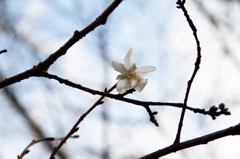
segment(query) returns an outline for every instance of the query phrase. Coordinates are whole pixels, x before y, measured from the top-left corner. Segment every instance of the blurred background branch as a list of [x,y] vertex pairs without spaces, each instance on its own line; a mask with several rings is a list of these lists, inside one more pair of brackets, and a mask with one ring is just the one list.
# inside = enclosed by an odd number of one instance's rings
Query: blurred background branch
[[[143,66],[149,64],[157,67],[157,72],[147,76],[149,82],[144,91],[140,93],[128,94],[128,98],[144,101],[171,101],[175,103],[182,101],[186,86],[186,82],[191,74],[193,60],[195,56],[195,43],[184,18],[175,7],[175,2],[167,1],[157,1],[153,4],[143,0],[129,0],[122,3],[108,19],[106,24],[97,28],[68,50],[69,54],[59,59],[48,71],[71,81],[96,90],[101,90],[114,84],[116,75],[110,68],[110,61],[114,60],[118,61],[122,59],[129,48],[134,48],[136,62]],[[208,108],[216,103],[224,103],[231,111],[231,117],[221,116],[216,120],[192,113],[186,113],[185,120],[185,126],[182,133],[182,140],[188,140],[240,122],[238,114],[240,101],[238,97],[240,92],[239,53],[240,34],[238,26],[240,21],[239,16],[240,5],[238,0],[206,1],[193,0],[187,3],[190,15],[198,27],[199,39],[201,39],[203,57],[200,71],[191,90],[188,105],[194,106],[196,110],[217,114],[214,107]],[[93,21],[111,3],[110,1],[88,2],[80,0],[62,1],[23,1],[19,2],[0,0],[0,47],[8,50],[8,54],[1,54],[0,64],[2,79],[13,76],[30,68],[43,60],[58,49],[72,34],[74,30],[80,30]],[[1,108],[0,117],[0,138],[4,145],[0,150],[0,158],[14,158],[34,138],[40,138],[34,126],[41,130],[43,136],[64,136],[69,130],[78,117],[85,112],[96,98],[90,94],[60,85],[54,81],[38,78],[32,78],[8,87],[10,94],[3,87],[0,91]],[[86,158],[97,158],[134,159],[172,143],[177,128],[179,109],[155,106],[151,108],[152,112],[157,111],[158,128],[151,124],[145,110],[128,103],[119,102],[114,100],[106,100],[104,104],[94,110],[82,124],[79,132],[82,137],[78,140],[73,140],[61,149],[65,156],[73,159],[81,157]],[[235,158],[239,156],[239,139],[234,137],[213,142],[208,145],[185,150],[166,156],[166,158],[176,159],[196,157],[210,159],[214,158],[223,159],[231,157]],[[32,147],[31,152],[25,158],[45,158],[49,157],[49,148],[43,143]],[[24,111],[15,109],[12,93],[21,105]],[[226,111],[218,106],[217,112]],[[56,146],[57,144],[54,140],[51,144]],[[30,116],[26,119],[24,113]],[[29,123],[33,121],[33,127]]]

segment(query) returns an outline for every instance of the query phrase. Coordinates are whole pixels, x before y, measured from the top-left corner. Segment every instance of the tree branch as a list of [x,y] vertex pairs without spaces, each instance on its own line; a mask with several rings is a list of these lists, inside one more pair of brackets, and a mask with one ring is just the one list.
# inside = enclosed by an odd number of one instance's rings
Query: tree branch
[[[18,99],[15,93],[11,88],[12,87],[6,87],[1,90],[3,92],[9,100],[11,104],[10,105],[25,119],[27,123],[26,125],[33,131],[34,131],[37,138],[45,138],[45,136],[44,132],[41,128],[34,120],[34,119],[28,112]],[[50,153],[54,146],[50,143],[48,142],[44,142],[46,150],[47,149]],[[66,158],[66,154],[63,152],[59,152],[59,157],[63,159]],[[0,79],[4,78],[3,77],[3,76],[0,72]]]
[[158,159],[158,158],[174,152],[196,146],[204,144],[208,144],[207,143],[215,140],[224,137],[232,135],[240,135],[240,122],[239,124],[213,133],[200,137],[190,140],[181,143],[177,143],[159,150],[152,153],[144,156],[139,159]]
[[73,36],[61,47],[55,52],[42,62],[30,69],[23,72],[19,74],[6,79],[0,82],[0,89],[2,88],[23,80],[33,76],[42,71],[47,71],[50,66],[61,56],[65,54],[66,54],[67,50],[72,46],[78,41],[96,28],[101,25],[105,24],[109,15],[113,12],[116,7],[123,1],[121,0],[116,0],[112,2],[112,3],[98,18],[82,30],[80,31],[75,31]]
[[[55,75],[50,74],[46,72],[42,72],[37,75],[37,76],[55,80],[62,84],[64,84],[73,88],[75,88],[92,94],[93,95],[103,95],[110,98],[117,100],[126,102],[139,106],[144,106],[142,107],[151,106],[170,106],[178,108],[183,108],[184,103],[179,103],[161,102],[151,102],[136,100],[123,97],[126,95],[133,92],[133,90],[131,89],[122,94],[112,94],[103,92],[85,87],[79,84],[74,83],[66,79],[61,78]],[[225,115],[229,115],[231,114],[228,110],[229,109],[225,108],[226,110],[222,111],[220,108],[220,111],[217,111],[218,109],[214,111],[210,108],[207,112],[205,109],[193,108],[188,106],[185,108],[194,112],[194,113],[198,113],[206,115],[210,115],[214,120],[217,116],[224,114]],[[153,119],[151,116],[150,117]]]
[[[29,148],[34,145],[40,142],[53,141],[59,140],[62,141],[63,139],[63,137],[59,138],[47,137],[49,138],[45,138],[37,140],[32,140],[32,142],[25,148],[21,154],[17,156],[17,159],[21,159],[27,154],[30,152]],[[73,135],[75,136],[70,136],[70,138],[76,138],[80,137],[77,135]]]
[[[76,132],[77,132],[79,128],[78,126],[85,118],[91,111],[99,105],[105,103],[102,101],[105,96],[104,95],[100,97],[87,111],[87,112],[84,113],[78,120],[74,125],[67,135],[64,138],[59,144],[56,148],[54,148],[50,157],[50,159],[54,159],[54,157],[58,151],[59,151],[62,146],[67,140],[68,138]],[[106,93],[109,93],[116,88],[116,84],[109,89],[110,90],[105,90]]]
[[175,144],[179,143],[180,142],[181,128],[182,130],[183,121],[185,113],[187,106],[188,97],[190,92],[191,86],[199,68],[200,68],[201,56],[201,52],[200,41],[198,40],[197,31],[197,30],[193,22],[188,14],[186,9],[184,5],[185,4],[185,0],[178,0],[177,3],[177,8],[182,9],[183,12],[189,25],[193,32],[194,37],[196,42],[197,48],[197,56],[195,64],[195,67],[192,75],[189,81],[188,82],[187,88],[186,90],[184,102],[182,110],[180,119],[176,136],[174,143]]

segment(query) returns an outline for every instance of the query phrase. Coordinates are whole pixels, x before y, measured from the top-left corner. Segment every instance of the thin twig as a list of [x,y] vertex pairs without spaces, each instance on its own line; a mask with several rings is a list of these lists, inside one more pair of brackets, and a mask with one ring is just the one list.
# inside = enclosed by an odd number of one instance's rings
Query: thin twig
[[188,83],[185,96],[184,103],[182,110],[180,119],[176,136],[174,143],[175,144],[179,143],[180,141],[181,129],[182,129],[184,117],[187,106],[188,97],[190,92],[191,86],[195,77],[196,74],[200,67],[201,57],[201,52],[200,41],[198,40],[197,31],[197,30],[193,22],[190,18],[184,5],[185,4],[185,0],[178,0],[177,3],[177,8],[182,9],[183,12],[189,25],[193,32],[194,37],[196,42],[197,48],[197,56],[193,73]]
[[195,108],[187,107],[187,109],[191,110],[195,113],[199,113],[204,115],[208,115],[212,117],[213,120],[215,120],[217,116],[224,115],[231,115],[231,112],[228,111],[228,108],[226,108],[224,103],[220,103],[218,107],[214,106],[210,107],[208,111],[207,111],[204,109]]
[[234,135],[240,135],[240,122],[239,124],[213,133],[193,139],[183,142],[172,145],[156,151],[150,154],[144,156],[139,159],[157,159],[160,157],[168,155],[166,154],[174,153],[180,150],[186,149],[192,147],[204,144],[208,144],[207,143],[227,136]]
[[156,114],[157,116],[157,112],[152,112],[149,106],[144,106],[144,107],[147,111],[149,115],[150,119],[150,121],[154,124],[156,124],[154,125],[158,127],[159,125],[155,117]]
[[[65,138],[62,137],[58,138],[48,137],[50,138],[45,138],[37,140],[32,140],[32,142],[25,148],[21,154],[17,156],[18,159],[22,159],[24,156],[30,152],[29,148],[34,145],[40,142],[53,141],[57,141],[57,140],[61,141]],[[75,136],[70,136],[70,138],[76,138],[80,137],[77,135],[73,135]]]
[[[170,106],[178,108],[183,108],[184,103],[180,103],[162,102],[152,102],[136,100],[128,98],[126,98],[123,96],[130,93],[134,90],[131,89],[126,92],[127,93],[121,94],[112,94],[103,92],[85,87],[79,84],[77,84],[66,79],[61,78],[55,75],[47,73],[48,72],[42,72],[37,75],[39,77],[44,77],[49,79],[53,79],[57,81],[62,84],[64,84],[73,88],[77,89],[90,93],[94,95],[103,95],[110,98],[117,100],[126,102],[139,106],[144,106],[142,107],[149,106]],[[206,115],[215,116],[215,117],[223,114],[226,115],[230,115],[229,113],[227,114],[225,112],[221,111],[211,112],[213,111],[206,111],[205,109],[193,108],[188,106],[185,108],[194,112],[194,113],[198,113]]]
[[[103,95],[110,98],[118,100],[123,101],[137,105],[141,106],[152,105],[168,105],[176,107],[182,108],[182,104],[180,103],[174,103],[162,102],[158,102],[152,103],[154,102],[148,102],[131,99],[123,97],[123,95],[121,94],[112,94],[96,90],[86,87],[85,87],[81,85],[70,81],[66,79],[64,79],[55,75],[47,73],[48,72],[41,72],[36,75],[38,77],[44,77],[49,79],[53,79],[57,81],[62,84],[64,84],[73,88],[81,90],[89,93],[93,95]],[[131,90],[128,91],[131,92]],[[124,94],[125,96],[125,93]]]
[[[70,136],[74,134],[79,129],[78,126],[85,118],[92,110],[98,106],[98,105],[103,104],[103,101],[102,101],[105,96],[103,95],[82,115],[74,125],[67,135],[64,138],[59,144],[56,148],[54,148],[50,157],[50,159],[54,159],[54,157],[58,151],[59,151],[62,146]],[[106,93],[109,93],[116,88],[116,84],[109,89],[110,90],[105,90]]]

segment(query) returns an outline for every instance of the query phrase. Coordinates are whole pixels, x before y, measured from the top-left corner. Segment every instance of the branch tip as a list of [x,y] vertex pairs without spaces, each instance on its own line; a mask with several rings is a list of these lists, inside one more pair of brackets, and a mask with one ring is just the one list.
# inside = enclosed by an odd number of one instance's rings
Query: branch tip
[[5,49],[3,50],[2,51],[1,49],[0,54],[2,53],[6,53],[8,51]]
[[26,150],[24,153],[26,154],[30,152],[30,150]]

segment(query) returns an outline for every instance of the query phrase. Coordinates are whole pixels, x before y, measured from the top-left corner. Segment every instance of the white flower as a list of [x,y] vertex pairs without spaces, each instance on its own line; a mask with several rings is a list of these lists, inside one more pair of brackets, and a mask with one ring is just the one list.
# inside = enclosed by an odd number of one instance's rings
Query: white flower
[[124,60],[124,64],[113,61],[111,62],[111,66],[117,71],[121,73],[122,74],[118,75],[116,79],[119,80],[117,84],[117,90],[119,93],[123,93],[124,92],[130,88],[134,88],[136,91],[141,92],[146,85],[147,84],[147,80],[141,77],[150,72],[152,72],[156,70],[156,68],[152,66],[148,66],[137,68],[135,63],[132,62],[132,49],[129,49],[129,50]]

